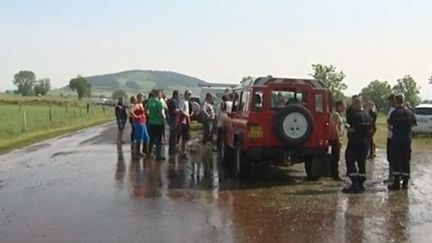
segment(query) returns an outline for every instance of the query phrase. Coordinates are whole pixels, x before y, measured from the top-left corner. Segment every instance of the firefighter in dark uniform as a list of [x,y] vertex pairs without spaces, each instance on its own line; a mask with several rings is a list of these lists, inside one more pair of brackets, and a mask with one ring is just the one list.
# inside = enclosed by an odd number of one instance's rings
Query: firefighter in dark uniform
[[366,161],[369,150],[369,138],[371,130],[372,120],[368,113],[362,110],[362,102],[357,96],[353,101],[350,123],[350,127],[348,130],[348,143],[346,151],[346,160],[348,175],[350,177],[352,184],[347,188],[342,189],[344,193],[361,193],[365,191],[364,185],[363,185],[366,179]]
[[392,161],[393,179],[393,184],[389,186],[389,190],[399,190],[401,187],[401,179],[403,180],[402,189],[408,189],[408,184],[410,177],[410,169],[411,145],[412,127],[416,125],[416,118],[414,114],[411,110],[404,106],[404,96],[401,94],[395,96],[395,109],[390,116],[389,121],[389,125],[392,131],[393,135],[391,139],[391,145],[390,156]]
[[[352,128],[352,122],[353,116],[356,112],[356,111],[353,106],[354,106],[354,100],[359,99],[360,99],[360,96],[358,95],[354,95],[353,97],[352,95],[351,105],[347,107],[345,115],[346,120],[345,129],[348,131],[351,126]],[[345,161],[347,170],[346,172],[346,176],[349,176],[348,171],[348,167],[347,162],[348,160],[346,156],[348,154],[345,154]],[[350,134],[349,131],[347,134],[347,135],[349,139]]]

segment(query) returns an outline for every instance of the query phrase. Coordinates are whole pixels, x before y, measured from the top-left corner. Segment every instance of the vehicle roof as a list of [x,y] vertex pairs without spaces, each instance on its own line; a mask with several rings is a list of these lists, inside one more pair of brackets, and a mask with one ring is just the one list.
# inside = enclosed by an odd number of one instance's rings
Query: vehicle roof
[[284,78],[268,76],[266,77],[261,77],[254,79],[247,79],[242,81],[240,85],[236,87],[236,89],[241,88],[243,88],[253,86],[265,86],[271,84],[277,84],[288,83],[293,84],[306,85],[311,87],[314,89],[325,89],[325,86],[323,82],[319,80],[313,79],[308,79],[288,78]]
[[432,104],[421,104],[415,107],[416,108],[432,108]]

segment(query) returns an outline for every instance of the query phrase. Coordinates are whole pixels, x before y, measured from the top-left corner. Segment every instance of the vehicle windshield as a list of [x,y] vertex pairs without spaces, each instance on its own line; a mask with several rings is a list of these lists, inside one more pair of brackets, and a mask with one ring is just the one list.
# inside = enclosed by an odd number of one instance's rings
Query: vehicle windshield
[[283,108],[289,105],[294,104],[305,105],[306,101],[306,99],[304,93],[293,91],[272,91],[271,98],[271,108]]
[[415,111],[416,115],[431,115],[432,117],[432,108],[416,108]]

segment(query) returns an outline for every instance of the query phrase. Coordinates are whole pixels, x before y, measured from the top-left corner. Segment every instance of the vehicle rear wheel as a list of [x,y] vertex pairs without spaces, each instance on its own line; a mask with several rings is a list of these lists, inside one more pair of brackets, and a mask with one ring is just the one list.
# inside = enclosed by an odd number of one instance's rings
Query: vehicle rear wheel
[[235,151],[235,155],[234,172],[235,176],[241,178],[247,177],[249,175],[250,163],[246,159],[245,153],[242,148],[242,144],[241,142],[237,142]]

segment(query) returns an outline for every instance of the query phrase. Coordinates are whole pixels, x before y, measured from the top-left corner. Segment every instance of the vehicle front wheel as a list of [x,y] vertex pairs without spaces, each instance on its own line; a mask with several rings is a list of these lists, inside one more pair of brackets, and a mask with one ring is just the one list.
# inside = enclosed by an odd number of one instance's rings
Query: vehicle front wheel
[[236,145],[235,154],[234,173],[236,177],[243,178],[247,177],[249,175],[250,165],[249,161],[247,161],[245,154],[245,153],[243,150],[241,142],[238,142]]

